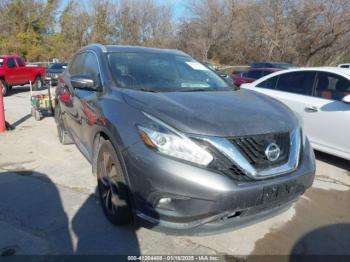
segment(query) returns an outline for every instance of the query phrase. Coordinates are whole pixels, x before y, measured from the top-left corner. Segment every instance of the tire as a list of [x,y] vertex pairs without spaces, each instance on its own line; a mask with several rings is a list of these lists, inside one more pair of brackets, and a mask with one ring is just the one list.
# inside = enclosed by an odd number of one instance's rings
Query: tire
[[41,111],[35,110],[34,115],[36,121],[40,121],[42,118],[42,116],[40,112]]
[[32,106],[31,111],[31,116],[34,117],[35,117],[35,111],[36,111]]
[[110,141],[101,138],[97,155],[97,170],[98,188],[101,205],[104,213],[108,220],[114,225],[126,225],[132,223],[132,214],[129,203],[129,191],[125,181],[124,174],[120,161],[114,148]]
[[35,80],[32,87],[33,91],[37,91],[43,89],[44,84],[40,76],[36,76]]
[[63,122],[60,108],[57,106],[55,110],[55,117],[57,128],[58,138],[61,144],[64,145],[73,144],[73,140],[69,134],[66,130]]
[[2,85],[2,94],[4,97],[8,95],[10,89],[9,88],[9,87],[3,79],[0,79],[0,81]]

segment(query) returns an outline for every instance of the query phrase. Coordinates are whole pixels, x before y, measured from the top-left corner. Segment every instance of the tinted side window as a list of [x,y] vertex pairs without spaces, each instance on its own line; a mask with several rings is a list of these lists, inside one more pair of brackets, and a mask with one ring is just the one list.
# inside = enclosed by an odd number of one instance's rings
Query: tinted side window
[[247,77],[250,78],[257,79],[261,77],[261,71],[259,70],[254,70],[247,72]]
[[72,75],[83,75],[84,73],[84,63],[85,53],[80,53],[74,57],[72,62],[71,63],[69,67],[69,73]]
[[262,77],[268,75],[272,73],[272,71],[264,70],[262,72]]
[[335,74],[324,72],[319,72],[317,75],[317,82],[315,96],[322,98],[336,100],[342,100],[343,97],[350,94],[350,81],[347,79],[341,76]]
[[14,58],[9,58],[7,62],[7,68],[16,68],[16,64]]
[[342,68],[350,68],[350,65],[341,65],[343,66],[339,66]]
[[282,91],[305,95],[312,95],[313,86],[315,77],[315,72],[292,72],[294,73],[289,73],[280,75],[277,85],[276,89]]
[[24,60],[21,58],[16,58],[17,64],[19,67],[24,67],[25,65]]
[[267,65],[269,64],[265,63],[253,63],[251,66],[251,68],[262,68],[269,67]]
[[91,77],[94,79],[95,83],[97,82],[99,77],[99,73],[98,62],[96,57],[94,53],[88,52],[85,57],[84,68],[84,72],[83,74]]
[[257,85],[257,87],[265,88],[270,89],[275,89],[277,81],[279,77],[280,76],[275,76],[273,77],[268,79],[264,81]]

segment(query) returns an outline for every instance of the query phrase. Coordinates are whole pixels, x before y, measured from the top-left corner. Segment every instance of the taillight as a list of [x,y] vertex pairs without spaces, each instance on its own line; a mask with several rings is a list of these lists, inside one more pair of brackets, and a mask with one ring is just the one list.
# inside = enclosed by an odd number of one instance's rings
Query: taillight
[[71,102],[71,98],[70,94],[66,88],[64,88],[62,93],[59,96],[60,101],[64,102],[65,103],[69,103]]

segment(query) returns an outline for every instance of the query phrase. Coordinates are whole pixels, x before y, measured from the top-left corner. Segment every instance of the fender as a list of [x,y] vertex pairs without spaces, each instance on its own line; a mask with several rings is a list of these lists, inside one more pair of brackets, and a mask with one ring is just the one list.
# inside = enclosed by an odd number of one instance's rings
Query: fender
[[125,175],[125,179],[129,187],[131,188],[131,184],[129,178],[129,176],[127,170],[126,165],[123,158],[123,153],[122,155],[124,149],[126,148],[120,147],[121,143],[121,139],[119,134],[118,131],[114,129],[114,134],[107,129],[106,127],[100,126],[95,126],[96,128],[94,131],[94,135],[92,141],[93,141],[91,149],[91,156],[92,172],[94,176],[97,176],[97,153],[99,150],[100,140],[101,136],[111,142],[116,152],[122,167],[124,175]]

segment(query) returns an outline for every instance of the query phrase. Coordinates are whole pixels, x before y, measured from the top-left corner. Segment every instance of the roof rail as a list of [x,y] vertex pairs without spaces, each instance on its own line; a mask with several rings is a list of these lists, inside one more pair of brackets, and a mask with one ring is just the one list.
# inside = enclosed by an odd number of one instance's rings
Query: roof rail
[[92,43],[87,46],[88,47],[95,47],[93,46],[101,48],[102,52],[106,53],[107,51],[106,47],[104,45],[97,43]]

